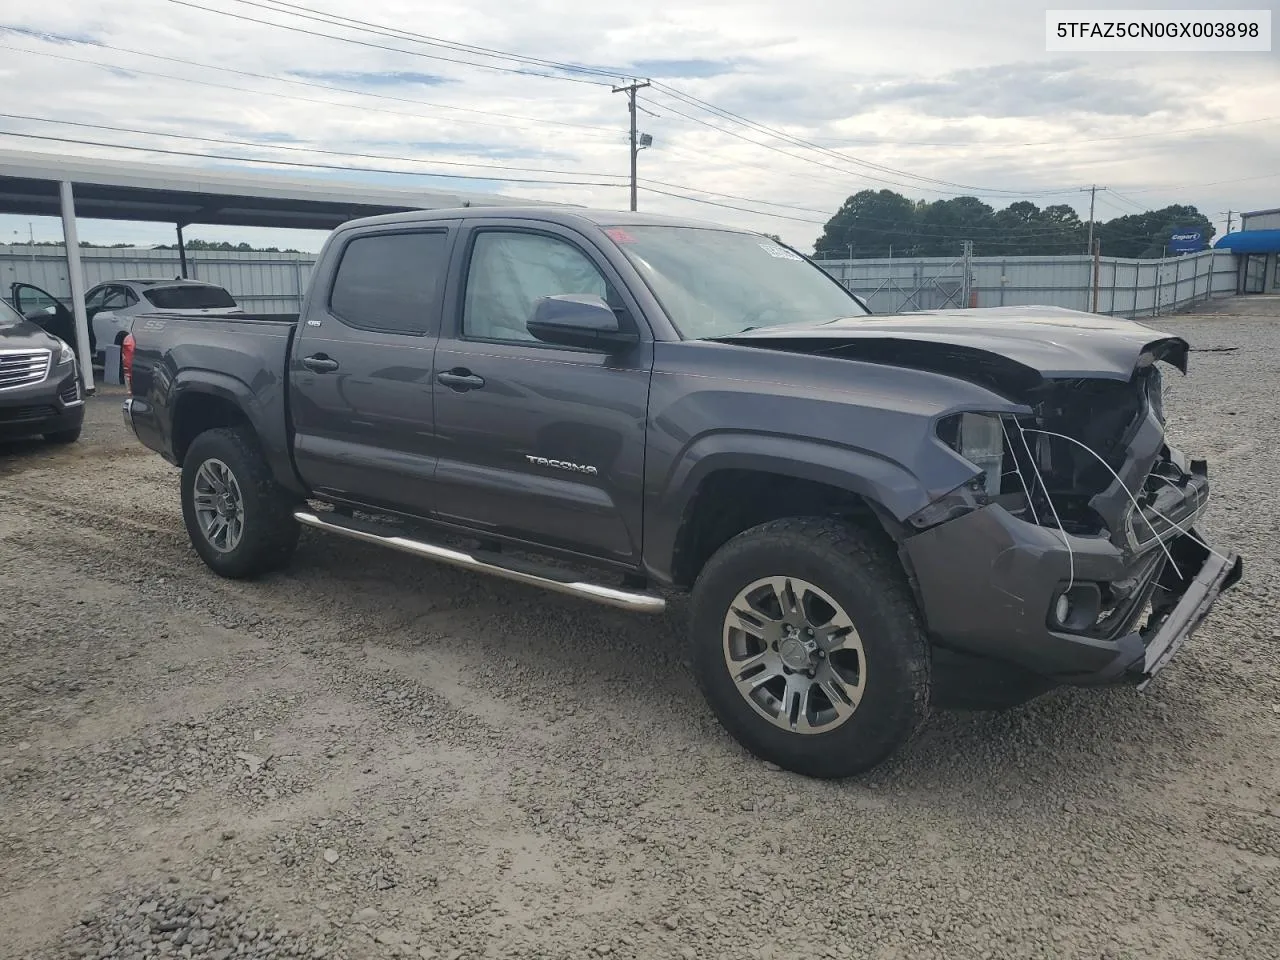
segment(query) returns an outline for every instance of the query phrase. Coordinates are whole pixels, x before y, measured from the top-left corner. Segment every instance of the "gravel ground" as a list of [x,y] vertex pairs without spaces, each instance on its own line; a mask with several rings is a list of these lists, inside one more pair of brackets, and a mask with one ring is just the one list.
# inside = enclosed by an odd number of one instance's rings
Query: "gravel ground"
[[133,441],[120,422],[118,387],[92,400],[84,440],[69,449],[20,442],[0,449],[0,957],[643,957],[682,958],[1276,957],[1280,935],[1280,610],[1280,508],[1276,500],[1280,299],[1159,322],[1197,345],[1189,378],[1169,377],[1172,433],[1184,450],[1209,457],[1217,495],[1204,529],[1246,556],[1246,577],[1149,690],[1060,690],[1004,715],[939,713],[904,755],[860,780],[826,784],[767,769],[728,740],[695,693],[683,657],[683,605],[656,623],[307,532],[291,571],[244,585],[216,579],[192,553],[180,522],[176,472]]

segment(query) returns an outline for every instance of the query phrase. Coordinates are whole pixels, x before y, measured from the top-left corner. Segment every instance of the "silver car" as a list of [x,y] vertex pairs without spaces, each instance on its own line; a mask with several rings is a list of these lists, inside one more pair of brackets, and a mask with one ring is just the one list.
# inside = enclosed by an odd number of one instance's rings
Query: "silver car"
[[[135,316],[161,311],[181,313],[189,315],[243,313],[235,299],[225,288],[211,283],[181,279],[124,278],[100,283],[86,291],[85,304],[89,327],[91,353],[96,360],[102,359],[108,344],[120,344],[131,330]],[[67,325],[72,332],[70,342],[74,343],[74,322],[67,306],[46,291],[27,283],[17,283],[12,286],[11,299],[16,309],[26,317],[66,314]]]
[[223,314],[229,312],[243,312],[228,290],[213,284],[188,280],[120,279],[97,285],[86,293],[86,312],[89,320],[91,348],[97,358],[106,344],[119,344],[131,330],[134,316],[161,311],[189,314]]

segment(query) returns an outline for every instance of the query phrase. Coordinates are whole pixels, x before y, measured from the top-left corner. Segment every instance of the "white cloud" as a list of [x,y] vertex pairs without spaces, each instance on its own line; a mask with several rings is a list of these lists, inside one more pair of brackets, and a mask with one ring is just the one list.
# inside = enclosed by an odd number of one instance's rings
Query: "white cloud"
[[[807,249],[825,215],[860,188],[889,186],[914,198],[932,199],[962,189],[933,181],[1035,193],[1036,202],[1084,204],[1079,186],[1098,181],[1146,204],[1193,203],[1206,213],[1276,204],[1280,178],[1223,183],[1280,171],[1280,122],[1245,123],[1279,114],[1274,55],[1092,55],[1066,59],[1043,52],[1044,9],[1009,0],[961,3],[927,0],[856,6],[825,0],[678,3],[666,0],[630,7],[568,0],[513,3],[368,0],[355,7],[330,0],[302,0],[313,9],[550,60],[644,67],[689,94],[840,153],[820,153],[744,128],[653,89],[642,94],[641,128],[656,140],[639,158],[642,178],[808,209],[765,208],[800,220],[735,211],[643,192],[642,210],[698,216],[775,232]],[[0,130],[104,141],[110,146],[90,147],[0,137],[0,146],[148,159],[123,147],[143,145],[279,159],[474,173],[477,181],[452,182],[453,187],[621,208],[627,203],[626,102],[607,87],[467,67],[437,58],[477,59],[469,54],[319,24],[232,0],[191,1],[249,17],[418,52],[397,53],[238,20],[163,0],[67,1],[10,0],[0,24],[75,37],[170,59],[161,60],[83,43],[57,43],[11,32],[0,34],[0,82],[10,94],[3,112],[165,132],[172,140],[0,118]],[[504,184],[444,161],[508,165],[566,171],[550,179],[609,180],[619,186]],[[167,226],[86,223],[81,237],[97,241],[171,242]],[[316,240],[285,232],[192,226],[187,236],[315,246]],[[420,164],[180,140],[183,135],[412,158]],[[0,217],[0,242],[27,234],[26,218]],[[443,186],[432,178],[386,175],[386,182]],[[39,236],[57,237],[57,222],[39,223]],[[983,197],[998,207],[1017,198],[986,192]],[[156,157],[156,161],[199,165],[197,158]],[[331,85],[378,95],[341,92],[304,84]],[[238,76],[227,69],[303,82]],[[876,170],[856,159],[904,172]]]

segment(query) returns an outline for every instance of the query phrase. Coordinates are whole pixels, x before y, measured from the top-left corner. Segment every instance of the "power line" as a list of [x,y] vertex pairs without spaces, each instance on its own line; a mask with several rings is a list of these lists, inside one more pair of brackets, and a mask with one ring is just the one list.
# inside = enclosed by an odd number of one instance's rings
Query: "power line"
[[[268,143],[182,134],[110,125],[6,113],[0,113],[1,118],[69,126],[114,132],[253,148],[409,163],[432,163],[449,166],[593,177],[621,177],[616,174],[565,170],[481,162],[418,158],[361,153],[285,144]],[[406,174],[413,171],[399,171]]]
[[[332,150],[322,148],[248,141],[173,133],[113,125],[74,121],[15,114],[0,113],[0,118],[69,126],[103,131],[252,148],[409,163],[433,163],[453,166],[562,174],[566,176],[599,177],[622,177],[616,174],[560,170],[456,161],[436,160]],[[723,194],[687,185],[655,180],[640,181],[676,190],[707,194],[764,206],[779,207],[828,216],[828,211],[730,194]],[[919,231],[906,222],[876,218],[859,217],[858,222],[884,223],[900,229],[911,230],[914,235],[934,238],[973,237],[976,231],[1001,228],[975,228],[956,234]],[[766,211],[750,211],[771,217],[776,215]],[[696,197],[682,197],[695,202],[705,202]],[[801,222],[823,223],[827,222],[806,219]],[[482,175],[476,175],[474,179],[493,179]],[[236,157],[247,162],[252,162],[252,158]],[[416,171],[387,171],[405,174]],[[130,149],[151,149],[136,145]],[[418,175],[430,176],[435,174],[425,172]],[[344,166],[338,169],[358,169]],[[612,186],[626,186],[618,182]],[[671,193],[674,198],[682,195]],[[980,232],[976,238],[983,239]]]
[[[1127,204],[1132,209],[1128,210],[1121,210],[1122,215],[1130,215],[1132,212],[1145,213],[1149,211],[1138,202],[1111,187],[1108,192],[1110,196]],[[1120,209],[1117,205],[1116,209]]]
[[577,77],[540,73],[533,71],[480,63],[394,47],[355,38],[325,33],[294,25],[265,20],[243,14],[204,6],[184,0],[167,0],[174,4],[234,19],[273,27],[298,33],[395,53],[504,73],[560,80],[596,86],[609,86],[603,82]]
[[[271,0],[271,6],[249,0],[233,0],[241,4],[336,26],[335,21],[341,21],[367,33],[437,45],[446,45],[451,49],[464,49],[487,56],[521,62],[535,62],[560,70],[582,72],[600,76],[625,77],[627,72],[525,57],[489,48],[455,44],[432,37],[334,14],[317,13],[306,8],[279,0]],[[908,178],[996,196],[1040,196],[1047,193],[1067,191],[1015,191],[998,188],[985,188],[938,179],[850,157],[827,149],[818,144],[791,136],[775,129],[740,116],[686,94],[664,83],[654,84],[667,94],[736,123],[804,148],[824,153],[844,163],[850,163]],[[186,0],[168,0],[177,4],[263,24],[310,33],[316,32],[301,28],[201,6]],[[326,34],[316,34],[329,38],[369,46],[366,41]],[[376,47],[419,56],[434,57],[434,55],[371,44]],[[911,185],[863,175],[866,179],[911,189]],[[528,71],[471,63],[470,65],[509,72],[524,73]],[[767,146],[746,138],[739,138],[760,146]],[[929,190],[936,193],[947,194],[953,191]],[[712,125],[706,124],[723,133],[729,132]],[[697,121],[686,114],[680,114],[688,119]],[[451,62],[460,62],[449,58],[441,58]],[[930,189],[916,185],[914,189]],[[558,77],[567,80],[582,78]]]
[[819,225],[824,225],[825,221],[811,219],[782,214],[775,214],[726,203],[694,197],[662,189],[641,184],[640,189],[650,193],[727,209],[773,218]]
[[[48,42],[95,47],[129,55],[138,56],[256,79],[278,82],[384,100],[484,116],[571,128],[616,134],[615,129],[601,125],[582,124],[568,121],[483,110],[338,86],[290,77],[248,71],[116,46],[98,40],[77,38],[0,25],[0,33],[8,33]],[[450,118],[450,122],[467,123],[510,129],[510,125]],[[37,55],[52,55],[45,52],[10,47]],[[77,61],[106,68],[110,68],[95,61]],[[399,115],[407,115],[400,111],[394,111]],[[120,69],[134,70],[129,67]]]
[[[826,161],[785,150],[779,147],[750,138],[735,130],[724,128],[702,118],[685,113],[668,104],[664,104],[663,109],[671,113],[706,127],[714,131],[766,150],[803,162],[823,167],[848,177],[856,177],[866,181],[898,187],[905,189],[933,193],[945,196],[956,196],[967,195],[953,190],[946,190],[879,177],[835,165]],[[1027,192],[1032,196],[1040,196],[1055,191]],[[990,195],[998,195],[984,191]]]
[[0,136],[49,141],[70,144],[105,147],[112,149],[156,153],[179,156],[299,168],[443,178],[450,179],[545,185],[576,186],[620,187],[619,183],[581,180],[552,180],[532,178],[519,178],[481,174],[446,173],[425,171],[409,171],[394,169],[248,157],[187,151],[156,147],[124,145],[118,143],[0,130]]
[[639,184],[649,184],[679,190],[689,190],[710,196],[743,201],[769,206],[773,206],[832,217],[831,211],[786,203],[762,200],[754,198],[708,190],[651,178],[641,178]]
[[[328,100],[270,91],[257,90],[133,67],[118,67],[93,60],[47,51],[33,50],[1,43],[0,48],[31,55],[92,66],[100,69],[125,72],[211,88],[312,104],[358,110],[364,112],[377,112],[421,121],[425,119],[422,114],[382,107]],[[480,121],[469,120],[457,122],[503,127],[509,129],[509,125],[484,123]]]
[[[1079,242],[1069,237],[1062,237],[1062,230],[1042,229],[1007,237],[1008,228],[999,225],[962,227],[955,232],[939,232],[919,229],[914,222],[868,217],[858,217],[849,225],[855,227],[865,223],[888,224],[881,232],[888,233],[896,231],[907,234],[911,239],[973,240],[988,246],[1016,246],[1027,242],[1052,243],[1075,247]],[[690,191],[741,200],[750,203],[764,204],[768,202],[726,194],[720,194],[694,187],[649,180],[641,181],[640,189],[664,196],[771,218],[788,220],[826,226],[830,221],[779,214],[706,199],[675,191]],[[664,191],[646,184],[658,183],[674,189]],[[1144,239],[1143,235],[1137,237],[1112,239]]]
[[[636,71],[630,67],[609,67],[539,58],[483,46],[463,43],[316,9],[283,0],[266,0],[265,4],[251,0],[231,0],[237,3],[335,25],[344,25],[377,35],[409,39],[445,49],[564,71],[615,79],[633,77]],[[839,144],[1014,147],[1035,146],[1061,146],[1063,137],[1049,140],[1031,141],[932,141],[836,138],[813,138],[816,143]],[[1090,138],[1070,138],[1073,144],[1110,142],[1149,138],[1159,138],[1238,126],[1280,121],[1280,115],[1144,133]],[[676,88],[659,83],[673,92]]]
[[655,82],[655,88],[686,103],[754,130],[760,131],[794,145],[808,148],[848,163],[910,179],[991,195],[1028,195],[1037,196],[1060,191],[1041,190],[1035,191],[1023,191],[981,187],[912,173],[908,171],[848,156],[803,138],[799,138],[694,97],[664,83]]
[[462,43],[411,31],[398,27],[392,27],[311,8],[281,0],[266,0],[271,6],[267,7],[249,0],[231,0],[243,4],[286,13],[312,20],[350,27],[379,35],[410,39],[420,43],[460,52],[472,53],[493,58],[614,79],[629,77],[634,72],[627,69],[614,69],[545,59],[498,50],[494,48]]

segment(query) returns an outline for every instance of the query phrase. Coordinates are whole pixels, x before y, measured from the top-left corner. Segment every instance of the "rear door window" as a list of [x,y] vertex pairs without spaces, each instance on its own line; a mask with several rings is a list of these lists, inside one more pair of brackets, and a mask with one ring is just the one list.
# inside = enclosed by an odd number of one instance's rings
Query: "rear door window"
[[180,286],[153,288],[143,291],[144,297],[156,308],[169,310],[233,308],[238,304],[228,291],[218,286],[184,285]]
[[448,232],[442,231],[407,232],[361,236],[350,241],[343,251],[330,294],[330,311],[345,324],[361,329],[421,336],[438,328],[439,304],[448,258]]

